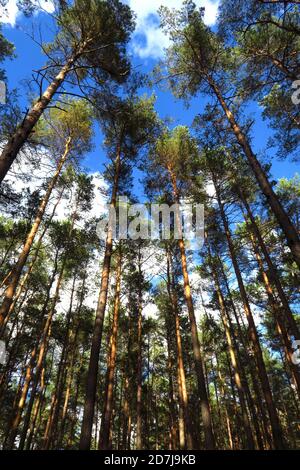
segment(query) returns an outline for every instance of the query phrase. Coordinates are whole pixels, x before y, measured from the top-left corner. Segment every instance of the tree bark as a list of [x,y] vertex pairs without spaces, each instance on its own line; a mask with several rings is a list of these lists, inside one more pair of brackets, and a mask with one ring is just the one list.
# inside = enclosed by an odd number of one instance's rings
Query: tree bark
[[76,59],[76,55],[67,62],[47,88],[41,97],[26,115],[23,121],[19,126],[12,137],[8,141],[5,146],[0,157],[0,185],[17,156],[20,150],[26,142],[38,121],[45,110],[48,106],[64,80],[66,76],[73,66]]
[[65,150],[60,159],[59,160],[55,173],[47,189],[47,191],[38,209],[36,217],[29,233],[27,236],[26,241],[17,262],[8,277],[7,282],[7,287],[5,291],[4,301],[3,302],[0,309],[0,327],[2,326],[8,313],[14,297],[19,281],[22,272],[27,260],[37,232],[39,228],[52,192],[56,184],[67,157],[71,149],[71,138],[69,137],[66,141],[65,146]]
[[300,241],[299,236],[287,213],[284,209],[272,187],[260,163],[253,152],[246,136],[238,124],[233,114],[226,103],[219,88],[212,78],[208,76],[207,79],[210,86],[217,98],[226,116],[235,135],[247,158],[259,185],[269,204],[286,238],[288,245],[299,268],[300,268]]
[[175,325],[177,365],[177,377],[178,387],[179,405],[182,410],[182,414],[184,422],[184,433],[179,435],[180,439],[180,448],[185,449],[192,450],[194,446],[191,433],[191,423],[189,411],[187,390],[186,383],[186,378],[184,366],[182,345],[180,329],[180,325],[178,309],[178,305],[175,287],[174,273],[172,267],[172,259],[170,249],[167,247],[167,277],[168,293],[170,298]]
[[[109,226],[106,240],[105,251],[101,279],[101,284],[96,312],[96,317],[92,341],[86,388],[86,393],[80,441],[80,450],[90,450],[92,431],[96,393],[98,370],[98,364],[101,345],[103,325],[108,291],[112,250],[113,244],[112,231]],[[117,150],[115,164],[115,168],[114,181],[111,202],[112,207],[115,208],[117,195],[121,161],[121,148],[119,144]]]
[[249,221],[245,215],[244,216],[246,224],[250,225],[250,230],[252,229],[253,233],[255,236],[263,254],[268,267],[270,278],[271,283],[275,285],[279,297],[283,307],[287,322],[288,322],[291,332],[295,337],[295,339],[300,339],[300,334],[299,329],[289,305],[289,303],[286,295],[281,284],[279,275],[273,262],[271,258],[267,247],[264,241],[249,204],[242,191],[238,189],[238,194],[247,213]]
[[117,344],[118,328],[120,308],[121,281],[122,259],[121,246],[119,246],[119,250],[117,262],[116,279],[116,283],[114,299],[114,308],[112,325],[108,357],[108,366],[106,374],[106,382],[104,396],[104,403],[101,423],[99,445],[99,450],[109,450],[109,445],[111,424],[113,407],[114,381],[116,363],[117,349]]
[[139,245],[138,250],[138,269],[139,273],[138,286],[138,307],[137,330],[137,349],[138,353],[137,362],[137,403],[136,407],[137,417],[136,428],[137,426],[136,435],[136,449],[141,450],[143,446],[142,437],[142,313],[143,305],[141,279],[142,274],[141,271],[141,251]]
[[[200,400],[201,412],[203,424],[205,440],[205,448],[211,450],[215,448],[215,441],[213,431],[209,402],[205,382],[201,352],[194,309],[193,300],[191,293],[186,257],[184,240],[182,238],[178,240],[178,244],[180,252],[183,277],[184,281],[184,295],[188,311],[190,323],[195,369],[197,379],[198,391]],[[170,167],[168,169],[173,189],[173,194],[175,202],[178,206],[179,202],[179,194],[177,186],[176,176]],[[176,216],[178,228],[182,225],[180,224],[178,210]]]
[[239,289],[241,296],[245,313],[249,327],[249,337],[252,344],[259,372],[259,376],[267,406],[269,416],[270,420],[274,445],[275,449],[284,449],[286,446],[284,441],[281,427],[277,411],[275,406],[271,389],[264,362],[262,352],[256,327],[250,306],[242,277],[236,256],[234,246],[231,238],[231,234],[221,198],[218,186],[213,175],[213,180],[216,192],[218,203],[223,224],[233,266],[238,283]]
[[222,320],[225,332],[226,339],[228,347],[229,356],[231,361],[234,377],[235,382],[238,392],[242,415],[244,430],[246,435],[247,447],[248,449],[253,450],[254,448],[254,442],[253,438],[247,409],[245,396],[245,392],[242,381],[240,369],[240,364],[238,360],[237,353],[232,335],[232,332],[227,318],[227,314],[226,307],[222,291],[220,285],[218,275],[212,261],[210,250],[208,244],[210,265],[214,281]]

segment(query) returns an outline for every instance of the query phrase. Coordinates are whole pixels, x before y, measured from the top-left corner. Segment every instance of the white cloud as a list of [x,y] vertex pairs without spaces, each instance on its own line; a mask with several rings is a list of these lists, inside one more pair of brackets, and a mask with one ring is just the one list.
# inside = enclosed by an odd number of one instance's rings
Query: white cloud
[[[128,3],[137,16],[136,23],[136,30],[133,37],[132,46],[134,54],[142,58],[151,58],[156,59],[162,57],[165,49],[169,43],[168,37],[159,29],[158,24],[159,18],[157,12],[161,5],[171,8],[179,9],[182,4],[182,0],[127,0],[126,3]],[[205,11],[204,20],[207,25],[215,25],[218,10],[219,0],[195,0],[197,7],[205,7]]]
[[[136,30],[133,36],[132,47],[134,54],[142,58],[151,58],[156,59],[162,57],[165,49],[169,43],[169,39],[158,27],[159,18],[157,12],[162,5],[172,8],[180,9],[183,0],[122,0],[130,6],[137,16]],[[17,0],[8,0],[6,8],[0,7],[0,21],[11,25],[15,26],[17,20],[20,13],[17,6]],[[195,0],[197,7],[205,7],[205,11],[204,20],[206,24],[211,25],[215,24],[218,10],[219,0]],[[54,3],[50,0],[35,0],[36,5],[39,7],[37,11],[42,10],[52,13],[54,10]]]
[[[8,0],[7,4],[4,8],[0,6],[0,21],[3,23],[10,24],[11,26],[15,26],[17,19],[20,14],[20,12],[17,6],[17,0]],[[34,2],[37,6],[39,10],[43,10],[51,14],[54,10],[54,3],[50,0],[35,0]]]

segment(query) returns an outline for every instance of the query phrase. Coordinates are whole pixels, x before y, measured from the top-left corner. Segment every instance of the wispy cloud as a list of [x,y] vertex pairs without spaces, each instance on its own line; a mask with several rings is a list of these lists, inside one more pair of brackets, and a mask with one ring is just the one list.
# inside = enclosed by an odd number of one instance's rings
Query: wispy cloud
[[[159,18],[157,13],[159,8],[163,5],[172,8],[179,9],[182,5],[182,0],[122,0],[128,4],[136,14],[136,29],[132,41],[132,48],[134,55],[144,59],[148,58],[157,59],[162,57],[165,49],[169,44],[169,39],[159,28]],[[195,0],[195,4],[199,7],[205,7],[204,21],[209,25],[214,25],[216,21],[219,3],[220,0]],[[0,7],[0,20],[1,22],[15,26],[17,20],[20,15],[17,5],[17,0],[9,0],[5,8]],[[54,10],[54,3],[50,0],[35,0],[37,7],[37,12],[43,10],[52,13]]]
[[[5,7],[0,6],[0,21],[3,23],[10,24],[11,26],[15,26],[17,19],[20,14],[20,12],[17,6],[17,0],[9,0]],[[37,0],[33,3],[35,3],[37,7],[37,11],[42,11],[43,10],[50,13],[54,12],[54,5],[52,1],[46,0]]]
[[[161,5],[178,9],[182,6],[182,0],[126,0],[126,2],[137,15],[136,23],[137,22],[136,30],[133,37],[132,44],[132,48],[135,55],[141,58],[150,58],[157,59],[163,56],[164,50],[169,44],[169,39],[159,28],[159,18],[157,12]],[[219,0],[195,0],[195,4],[199,7],[205,7],[205,11],[204,20],[207,25],[214,25],[216,21],[218,10]]]

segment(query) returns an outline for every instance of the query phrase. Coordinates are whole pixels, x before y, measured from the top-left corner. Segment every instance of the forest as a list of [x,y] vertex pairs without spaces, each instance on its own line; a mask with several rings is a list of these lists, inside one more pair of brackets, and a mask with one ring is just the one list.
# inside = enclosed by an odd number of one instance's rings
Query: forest
[[[0,0],[0,449],[5,450],[151,450],[155,451],[226,450],[300,450],[300,177],[298,172],[300,137],[300,0],[193,0],[155,2],[127,0]],[[158,207],[158,236],[147,236],[146,219],[150,205]],[[133,237],[111,227],[112,212],[118,227],[125,204]],[[191,240],[188,232],[194,233],[200,211],[205,215],[196,238]],[[186,205],[192,209],[189,225],[181,212]],[[167,221],[159,211],[162,207],[173,208]],[[148,20],[142,23],[140,9]]]

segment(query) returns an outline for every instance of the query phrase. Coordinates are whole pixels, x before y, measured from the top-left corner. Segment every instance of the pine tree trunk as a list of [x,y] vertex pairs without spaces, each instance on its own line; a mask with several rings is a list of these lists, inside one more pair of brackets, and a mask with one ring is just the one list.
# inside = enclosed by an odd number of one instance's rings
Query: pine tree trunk
[[266,402],[270,420],[274,445],[275,449],[285,449],[285,444],[280,423],[274,402],[270,385],[263,358],[262,352],[256,327],[248,299],[241,273],[235,253],[228,222],[225,214],[218,187],[214,177],[213,177],[218,203],[227,241],[233,266],[238,283],[239,288],[245,313],[249,327],[249,336],[254,352],[257,363],[261,384]]
[[178,308],[178,304],[176,294],[174,276],[172,266],[172,257],[169,249],[167,249],[167,280],[168,292],[171,303],[175,326],[176,343],[177,365],[177,377],[178,387],[179,405],[182,410],[182,415],[184,422],[183,431],[185,432],[179,434],[180,440],[180,449],[185,449],[192,450],[194,447],[191,432],[191,423],[188,404],[188,397],[186,383],[186,378],[183,359],[183,355]]
[[52,192],[56,184],[66,159],[71,149],[71,138],[67,138],[65,145],[65,150],[59,161],[54,175],[47,189],[47,191],[38,209],[36,217],[27,238],[21,253],[7,280],[7,287],[5,291],[5,297],[0,309],[0,327],[2,326],[11,306],[19,281],[22,272],[26,262],[37,232],[39,228]]
[[0,339],[4,333],[8,321],[9,321],[10,317],[13,312],[16,305],[33,270],[36,261],[46,232],[55,214],[57,208],[61,200],[64,191],[64,187],[60,193],[48,221],[39,237],[35,248],[35,252],[33,257],[28,267],[28,269],[23,277],[17,290],[13,300],[9,308],[8,313],[5,318],[1,328]]
[[47,88],[41,97],[26,115],[23,121],[19,126],[12,137],[7,142],[0,156],[0,185],[17,156],[20,150],[26,142],[41,116],[52,100],[54,95],[58,90],[74,63],[76,57],[72,57],[60,71]]
[[247,138],[236,121],[234,116],[227,105],[220,90],[211,77],[208,77],[208,83],[216,96],[225,114],[236,137],[246,156],[256,178],[258,183],[270,206],[286,238],[289,247],[299,268],[300,268],[300,241],[299,236],[287,213],[284,209],[272,187],[259,161],[258,161],[251,148]]
[[254,450],[254,442],[252,434],[251,427],[248,415],[245,397],[245,392],[242,381],[239,363],[231,329],[228,321],[225,303],[222,291],[220,285],[217,272],[216,271],[211,258],[210,249],[209,254],[210,264],[215,285],[219,306],[222,320],[225,332],[226,339],[228,347],[229,355],[231,362],[233,370],[235,383],[238,391],[239,399],[242,412],[242,416],[244,429],[246,435],[247,445],[247,449]]
[[299,329],[289,305],[286,295],[281,284],[279,275],[273,262],[271,258],[267,247],[264,241],[249,204],[247,200],[244,196],[241,190],[239,190],[238,193],[245,208],[250,221],[244,216],[246,222],[252,230],[263,254],[268,267],[270,278],[271,283],[275,285],[279,297],[285,312],[286,318],[289,324],[292,333],[296,339],[300,339],[300,334]]
[[[179,238],[178,243],[180,252],[182,269],[184,284],[184,295],[188,311],[190,323],[195,368],[197,380],[198,390],[200,401],[205,440],[205,449],[212,450],[215,446],[215,442],[212,425],[211,415],[208,397],[206,388],[199,340],[192,296],[191,291],[187,266],[185,247],[184,240]],[[179,202],[179,193],[178,193],[176,177],[170,168],[168,168],[173,189],[173,194],[175,202],[178,206]],[[180,225],[178,210],[176,216],[178,227],[182,226]]]
[[[92,341],[86,388],[86,393],[80,441],[80,450],[90,450],[92,431],[96,394],[98,371],[98,364],[101,345],[102,334],[105,311],[107,300],[109,281],[113,241],[112,235],[112,231],[109,229],[107,234],[104,259],[103,263],[101,279],[101,284],[96,313],[96,317]],[[114,181],[111,202],[112,207],[116,208],[116,201],[118,190],[118,186],[121,162],[121,148],[118,146],[116,155]]]
[[221,395],[223,399],[224,402],[225,420],[227,430],[229,447],[230,447],[230,451],[234,449],[233,442],[233,437],[230,418],[229,417],[230,413],[228,409],[228,406],[226,402],[226,396],[224,383],[224,379],[221,372],[216,355],[216,358],[218,375],[220,383]]
[[143,447],[142,438],[142,307],[143,309],[142,301],[141,272],[141,251],[139,245],[138,252],[138,269],[139,273],[138,286],[138,307],[137,330],[137,389],[137,398],[136,411],[137,415],[136,430],[136,449],[140,451]]
[[120,306],[121,282],[122,256],[120,245],[117,262],[116,279],[116,283],[114,299],[114,309],[108,357],[108,366],[106,374],[106,382],[104,396],[104,403],[101,423],[99,445],[99,449],[104,450],[109,450],[109,441],[113,407],[114,381],[117,352],[117,341]]
[[[53,434],[55,433],[57,427],[60,407],[62,398],[64,383],[64,377],[67,370],[66,364],[67,356],[69,352],[70,332],[69,330],[71,322],[72,316],[73,300],[75,291],[76,275],[75,273],[73,280],[70,299],[70,303],[66,318],[66,328],[65,333],[63,339],[63,346],[57,374],[55,390],[53,395],[52,406],[51,406],[45,432],[44,438],[43,449],[48,450],[52,444]],[[75,215],[73,214],[72,223],[69,234],[71,235],[75,221]]]
[[[257,384],[256,367],[256,362],[254,365],[252,356],[248,356],[248,363],[254,390],[255,399],[253,399],[245,372],[243,372],[243,367],[241,367],[241,371],[248,404],[255,430],[258,447],[262,451],[265,447],[260,430],[259,419],[259,411],[265,423],[265,415],[263,407],[261,395]],[[241,326],[240,321],[232,296],[225,271],[224,270],[222,261],[218,253],[218,258],[222,273],[222,277],[226,287],[226,289],[232,309],[238,330],[239,335],[239,339],[243,345],[244,351],[248,351],[249,348],[247,340],[244,336]],[[231,323],[230,317],[228,317],[229,323]]]
[[166,315],[165,319],[165,323],[167,340],[167,360],[168,382],[168,403],[169,411],[168,409],[169,419],[169,450],[176,450],[178,447],[177,439],[178,433],[178,422],[176,410],[176,402],[174,390],[173,376],[174,364],[173,360],[174,354],[171,342],[171,339],[173,334],[172,323],[169,321],[173,319],[171,319]]
[[277,326],[277,329],[281,337],[285,350],[286,357],[294,379],[295,384],[299,398],[300,398],[300,374],[297,366],[293,360],[293,354],[292,343],[285,326],[282,315],[282,311],[275,298],[273,292],[268,275],[265,270],[259,251],[256,245],[255,237],[250,233],[251,240],[253,249],[257,262],[263,281],[267,295],[270,306]]

